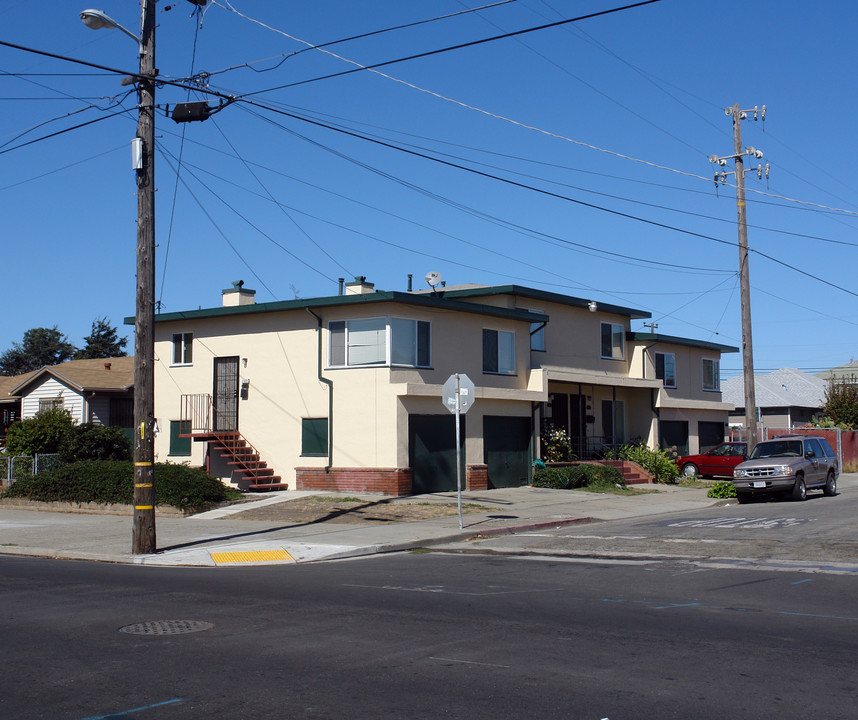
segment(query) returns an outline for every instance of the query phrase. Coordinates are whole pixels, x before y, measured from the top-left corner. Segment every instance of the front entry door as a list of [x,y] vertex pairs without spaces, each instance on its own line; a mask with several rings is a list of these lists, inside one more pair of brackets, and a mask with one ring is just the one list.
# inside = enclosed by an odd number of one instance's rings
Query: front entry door
[[235,357],[220,357],[214,358],[213,422],[213,431],[236,431],[238,427],[239,359],[236,355]]

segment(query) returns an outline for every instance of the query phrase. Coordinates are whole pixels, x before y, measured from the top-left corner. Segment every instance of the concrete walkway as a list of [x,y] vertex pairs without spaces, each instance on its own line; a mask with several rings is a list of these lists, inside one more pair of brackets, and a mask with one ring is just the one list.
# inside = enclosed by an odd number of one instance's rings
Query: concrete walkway
[[[17,508],[0,504],[0,554],[9,554],[168,566],[226,566],[307,562],[352,557],[411,549],[465,540],[474,536],[514,532],[520,530],[700,509],[721,502],[706,497],[706,490],[662,485],[639,485],[635,488],[652,491],[644,495],[625,496],[527,487],[462,492],[463,503],[482,505],[487,510],[464,514],[462,529],[457,514],[435,519],[384,524],[366,523],[318,522],[298,524],[242,519],[242,513],[252,507],[281,503],[318,492],[287,491],[188,517],[156,517],[157,552],[150,555],[131,555],[132,521],[129,515],[90,514]],[[417,496],[420,502],[456,503],[456,492]],[[368,501],[383,501],[387,496],[348,493]]]

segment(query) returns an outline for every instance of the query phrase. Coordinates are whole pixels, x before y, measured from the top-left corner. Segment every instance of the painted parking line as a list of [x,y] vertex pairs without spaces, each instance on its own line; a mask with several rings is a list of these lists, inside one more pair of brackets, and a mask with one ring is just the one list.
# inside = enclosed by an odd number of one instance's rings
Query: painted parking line
[[110,713],[106,715],[91,716],[81,719],[84,720],[118,720],[134,713],[168,705],[183,702],[183,699],[179,698],[172,699],[148,705],[121,711],[117,713]]
[[740,528],[763,529],[771,529],[792,527],[813,521],[813,518],[721,518],[717,519],[697,520],[688,520],[671,523],[667,527],[712,528]]
[[241,551],[231,552],[211,552],[210,555],[213,561],[217,564],[261,562],[279,562],[288,561],[295,562],[295,559],[285,550],[274,550]]

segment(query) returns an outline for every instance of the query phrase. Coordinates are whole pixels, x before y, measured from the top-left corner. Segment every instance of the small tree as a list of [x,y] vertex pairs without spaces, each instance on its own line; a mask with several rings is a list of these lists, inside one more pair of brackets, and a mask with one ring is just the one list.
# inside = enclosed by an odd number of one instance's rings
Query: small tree
[[0,375],[10,376],[30,372],[46,366],[57,365],[71,358],[76,351],[75,346],[69,342],[67,337],[55,326],[51,328],[35,328],[25,331],[22,343],[13,343],[13,347],[0,355]]
[[823,414],[837,426],[851,429],[858,427],[858,382],[853,378],[849,380],[844,379],[836,380],[832,377],[825,392],[825,403],[823,407]]
[[90,335],[83,337],[87,344],[75,353],[74,359],[83,359],[121,357],[126,356],[125,348],[128,341],[127,337],[119,339],[116,327],[111,326],[109,320],[105,317],[93,321]]
[[6,438],[7,451],[12,455],[33,455],[39,453],[57,453],[61,444],[74,425],[74,421],[67,410],[56,407],[39,412],[33,417],[16,422],[8,428]]

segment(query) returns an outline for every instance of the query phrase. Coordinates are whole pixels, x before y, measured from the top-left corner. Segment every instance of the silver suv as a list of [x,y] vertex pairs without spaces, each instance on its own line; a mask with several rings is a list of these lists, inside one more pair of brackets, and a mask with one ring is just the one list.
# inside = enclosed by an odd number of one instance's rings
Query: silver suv
[[809,488],[821,488],[826,496],[837,495],[836,483],[839,470],[836,456],[831,446],[825,438],[817,436],[789,435],[757,443],[748,460],[737,465],[733,472],[733,480],[739,504],[748,502],[753,495],[779,492],[789,493],[794,500],[805,500]]

